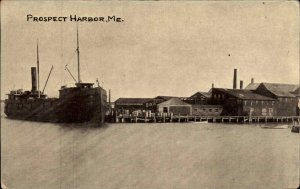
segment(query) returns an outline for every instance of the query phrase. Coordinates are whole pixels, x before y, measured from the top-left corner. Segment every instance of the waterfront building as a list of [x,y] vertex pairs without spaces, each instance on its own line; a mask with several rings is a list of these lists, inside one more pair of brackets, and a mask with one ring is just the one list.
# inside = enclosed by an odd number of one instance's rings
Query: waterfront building
[[199,92],[201,91],[197,92],[191,96],[186,99],[185,102],[189,103],[190,104],[196,105],[200,105],[209,104],[210,103],[211,95],[211,91],[207,92]]
[[172,98],[176,98],[178,97],[170,96],[157,96],[153,98],[148,100],[145,104],[147,110],[150,110],[154,112],[157,111],[157,104],[170,100]]
[[274,98],[278,100],[277,107],[277,115],[280,116],[294,116],[299,115],[299,109],[298,105],[300,94],[300,92],[299,85],[290,84],[270,83],[260,83],[258,87],[255,90],[256,93],[272,98]]
[[192,105],[192,116],[220,116],[222,114],[223,108],[221,105],[209,105],[204,104],[200,105]]
[[258,116],[270,116],[277,115],[277,108],[276,104],[278,100],[274,98],[269,97],[258,94],[251,90],[239,89],[212,88],[212,103],[218,105],[222,105],[223,107],[222,115],[241,116],[255,115]]
[[181,98],[171,98],[171,99],[161,103],[157,104],[157,108],[158,112],[169,113],[173,113],[173,115],[191,115],[192,111],[192,105],[189,104],[181,100],[179,99]]
[[120,113],[125,114],[129,114],[135,111],[142,111],[146,109],[146,102],[150,100],[152,98],[120,98],[116,100],[114,104],[115,104],[115,110],[118,114]]

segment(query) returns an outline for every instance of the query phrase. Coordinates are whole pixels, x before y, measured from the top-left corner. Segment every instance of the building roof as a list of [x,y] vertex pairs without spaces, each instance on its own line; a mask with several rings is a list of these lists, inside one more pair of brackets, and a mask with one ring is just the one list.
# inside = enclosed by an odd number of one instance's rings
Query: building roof
[[190,98],[194,96],[199,94],[207,98],[210,98],[211,96],[211,92],[203,92],[199,91],[197,92],[188,98]]
[[178,98],[171,98],[171,99],[166,101],[159,104],[157,105],[160,106],[170,106],[174,105],[185,106],[191,106],[191,105],[185,102],[184,102]]
[[206,104],[200,105],[194,105],[193,103],[192,107],[195,108],[223,108],[223,106],[221,105],[210,105]]
[[293,94],[298,97],[300,96],[300,86],[299,88],[292,92],[292,94]]
[[160,98],[166,100],[170,100],[172,98],[177,98],[173,96],[158,96],[154,98]]
[[277,100],[275,99],[258,94],[251,90],[243,89],[233,89],[217,88],[213,88],[216,90],[229,94],[229,95],[240,99],[247,100]]
[[261,83],[249,83],[248,86],[245,87],[246,90],[256,90],[260,84]]
[[207,98],[210,98],[211,96],[211,92],[198,92]]
[[152,98],[120,98],[116,100],[115,103],[115,104],[118,103],[144,103],[150,100]]
[[266,88],[268,90],[275,95],[281,97],[295,97],[294,93],[293,95],[292,93],[296,91],[299,87],[299,85],[291,84],[287,84],[271,83],[262,83]]

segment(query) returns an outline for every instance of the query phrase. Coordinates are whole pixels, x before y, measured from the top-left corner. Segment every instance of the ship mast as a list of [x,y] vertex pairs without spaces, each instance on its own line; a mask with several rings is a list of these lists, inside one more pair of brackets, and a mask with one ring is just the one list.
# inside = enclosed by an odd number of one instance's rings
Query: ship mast
[[40,85],[39,70],[39,56],[38,43],[38,39],[37,42],[37,75],[38,77],[37,78],[38,84],[37,84],[38,98],[40,98],[40,90],[39,89]]
[[80,74],[80,68],[79,53],[79,46],[78,31],[78,24],[77,27],[77,50],[76,48],[77,53],[78,67],[78,83],[81,83]]

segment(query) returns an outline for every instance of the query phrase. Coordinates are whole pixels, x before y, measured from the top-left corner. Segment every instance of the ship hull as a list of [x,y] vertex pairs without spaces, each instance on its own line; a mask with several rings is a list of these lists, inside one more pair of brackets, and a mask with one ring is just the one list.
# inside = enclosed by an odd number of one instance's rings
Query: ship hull
[[[105,114],[107,110],[106,95],[105,89],[97,88],[85,89],[75,88],[71,88],[73,90],[69,90],[70,88],[67,88],[68,92],[67,92],[59,98],[55,99],[39,99],[11,100],[9,99],[5,100],[5,113],[8,118],[23,120],[46,122],[76,123],[89,122],[103,123],[105,119]],[[63,94],[66,91],[62,91]]]

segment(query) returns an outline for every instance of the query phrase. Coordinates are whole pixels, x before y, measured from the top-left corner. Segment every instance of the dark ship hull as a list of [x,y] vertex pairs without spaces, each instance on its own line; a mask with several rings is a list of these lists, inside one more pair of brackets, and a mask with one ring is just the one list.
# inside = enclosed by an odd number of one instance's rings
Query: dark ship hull
[[105,114],[108,109],[107,100],[107,95],[105,90],[100,87],[92,88],[79,88],[75,87],[73,88],[67,88],[60,91],[61,96],[58,100],[56,107],[57,118],[59,122],[99,122],[103,123],[105,119]]
[[60,95],[60,98],[38,99],[23,98],[11,99],[5,99],[5,108],[4,113],[10,118],[15,119],[35,121],[48,122],[61,122],[65,123],[76,122],[80,123],[84,122],[88,122],[103,123],[105,119],[105,114],[108,109],[106,98],[106,91],[100,87],[92,88],[79,88],[76,87],[72,88],[68,88],[60,90],[60,93],[65,93],[64,95]]

